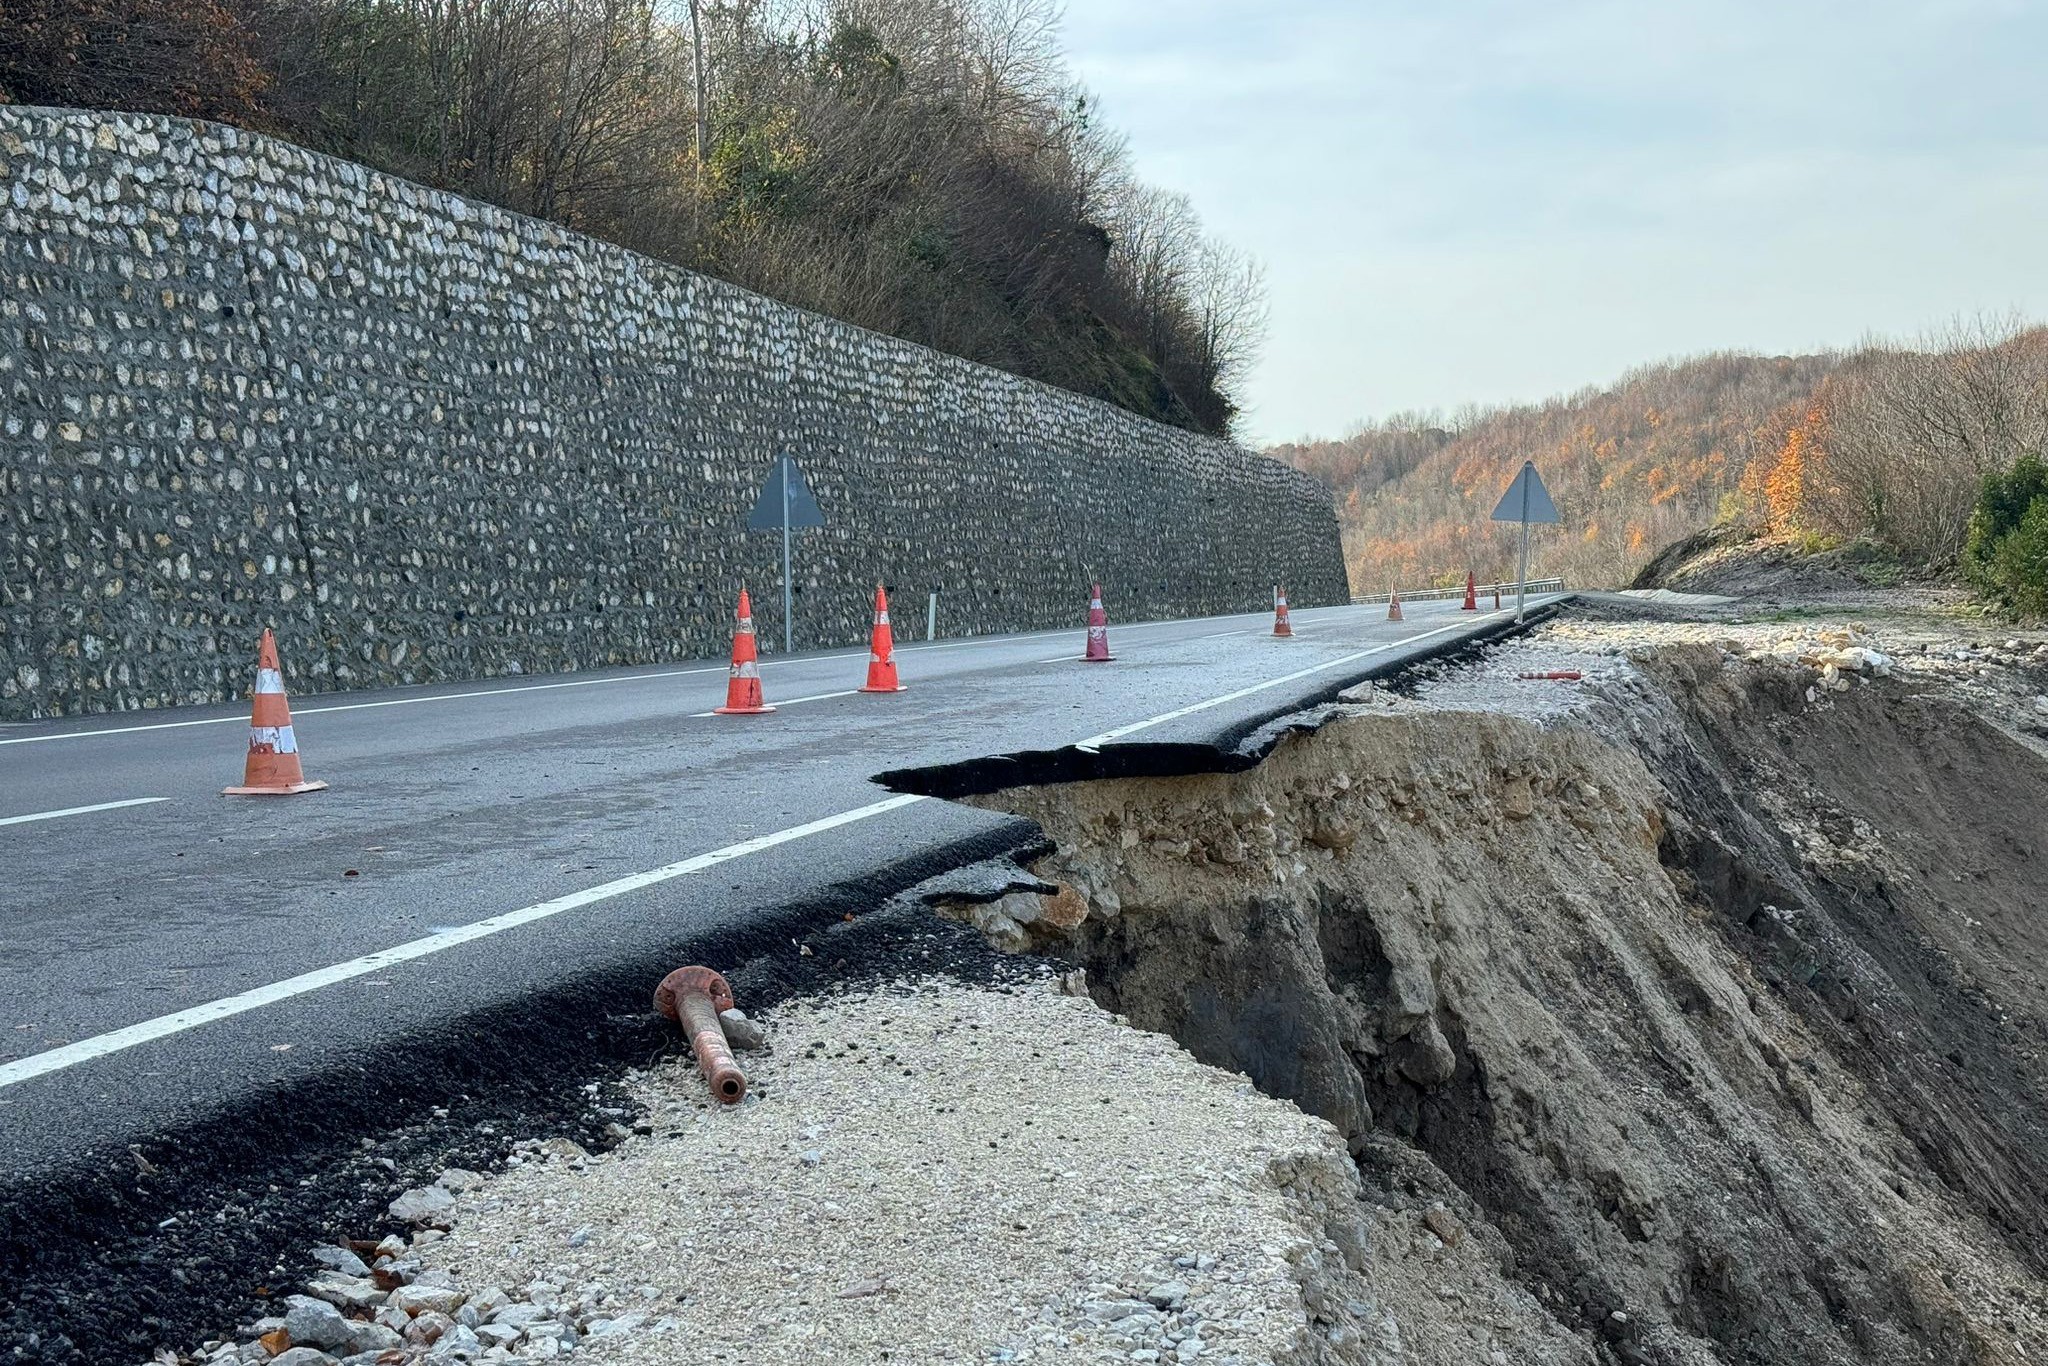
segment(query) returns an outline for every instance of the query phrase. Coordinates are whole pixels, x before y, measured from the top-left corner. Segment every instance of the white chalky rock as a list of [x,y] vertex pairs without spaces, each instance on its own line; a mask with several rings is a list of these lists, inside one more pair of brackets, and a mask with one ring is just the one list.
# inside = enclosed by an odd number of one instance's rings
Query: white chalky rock
[[400,1287],[391,1292],[387,1303],[392,1307],[402,1309],[413,1315],[425,1312],[438,1312],[452,1315],[463,1304],[465,1297],[460,1290],[450,1287],[416,1283]]
[[441,1185],[408,1189],[391,1202],[388,1211],[391,1217],[408,1223],[446,1228],[451,1221],[456,1202],[453,1194]]

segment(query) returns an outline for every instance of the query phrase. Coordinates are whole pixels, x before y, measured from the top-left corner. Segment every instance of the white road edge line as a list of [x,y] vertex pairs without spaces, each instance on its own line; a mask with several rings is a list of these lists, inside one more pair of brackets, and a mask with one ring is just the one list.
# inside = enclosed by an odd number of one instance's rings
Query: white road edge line
[[1377,654],[1407,646],[1479,623],[1501,614],[1487,614],[1467,622],[1458,622],[1424,633],[1364,649],[1166,713],[1159,716],[1110,730],[1077,743],[1076,748],[1093,751],[1103,745],[1145,729],[1190,715]]
[[[772,710],[788,706],[855,695],[862,689],[854,688],[831,692],[784,699],[774,698],[767,699]],[[710,717],[719,714],[715,709],[690,714],[690,719],[698,719]]]
[[96,812],[167,802],[169,797],[144,797],[48,811],[10,817],[0,818],[0,826],[22,824]]
[[[136,1046],[526,925],[929,799],[915,794],[901,794],[513,911],[433,933],[384,950],[45,1051],[0,1066],[0,1090]],[[1508,614],[1505,610],[1366,649],[1109,731],[1078,743],[1077,748],[1092,749],[1121,737],[1378,653],[1408,645]]]
[[631,892],[679,878],[742,857],[926,800],[918,795],[904,794],[744,841],[520,909],[441,931],[380,951],[0,1065],[0,1089],[161,1038],[310,992]]

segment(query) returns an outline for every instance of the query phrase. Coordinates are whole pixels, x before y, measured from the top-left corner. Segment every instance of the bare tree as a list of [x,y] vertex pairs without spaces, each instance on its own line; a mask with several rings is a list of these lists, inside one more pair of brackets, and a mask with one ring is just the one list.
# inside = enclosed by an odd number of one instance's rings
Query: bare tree
[[2022,453],[2048,449],[2048,329],[2024,330],[2015,321],[1977,321],[1952,325],[1915,348],[1873,342],[1850,358],[1840,375],[1823,390],[1824,423],[1810,501],[1820,529],[1841,536],[1872,535],[1918,563],[1951,564],[1960,551],[1983,474],[2007,468]]
[[[237,116],[317,147],[597,234],[807,306],[1193,426],[1225,430],[1235,409],[1229,391],[1251,361],[1262,317],[1256,268],[1210,242],[1186,200],[1137,185],[1123,140],[1102,123],[1059,52],[1057,0],[25,0],[0,5],[0,86],[8,96],[123,105]],[[246,42],[246,66],[222,63]]]
[[1255,361],[1263,344],[1269,315],[1263,263],[1227,243],[1204,241],[1197,253],[1197,268],[1193,300],[1197,326],[1197,364],[1211,377],[1211,385],[1228,393]]

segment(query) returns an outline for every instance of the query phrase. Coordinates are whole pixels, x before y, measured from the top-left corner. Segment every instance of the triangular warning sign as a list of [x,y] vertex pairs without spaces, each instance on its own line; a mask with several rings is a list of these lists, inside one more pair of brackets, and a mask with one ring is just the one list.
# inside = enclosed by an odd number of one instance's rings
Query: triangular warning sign
[[1521,470],[1504,494],[1491,515],[1491,520],[1507,522],[1559,523],[1561,518],[1532,462],[1526,461]]
[[793,457],[783,455],[777,459],[747,520],[748,529],[754,531],[778,530],[784,526],[784,478],[788,479],[787,525],[793,529],[820,527],[826,525],[821,509],[810,491]]

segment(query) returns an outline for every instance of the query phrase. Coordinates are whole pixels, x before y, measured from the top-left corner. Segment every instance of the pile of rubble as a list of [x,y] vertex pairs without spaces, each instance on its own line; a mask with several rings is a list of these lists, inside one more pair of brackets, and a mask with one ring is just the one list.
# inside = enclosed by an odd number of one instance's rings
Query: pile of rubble
[[1836,692],[1846,691],[1850,686],[1848,674],[1890,678],[1897,662],[1892,657],[1875,648],[1864,633],[1852,627],[1848,629],[1826,630],[1809,639],[1785,637],[1767,647],[1749,650],[1748,657],[1769,659],[1788,664],[1801,664],[1819,671],[1818,688]]
[[[1359,1268],[1441,1242],[1413,1217],[1363,1202],[1356,1170],[1335,1131],[1233,1075],[1202,1066],[1167,1038],[1131,1029],[1044,968],[1031,986],[981,986],[934,978],[864,994],[792,999],[775,1010],[775,1046],[755,1055],[745,1100],[719,1106],[693,1067],[670,1062],[633,1078],[642,1117],[630,1137],[600,1156],[561,1139],[525,1143],[491,1176],[453,1169],[390,1204],[410,1235],[317,1249],[318,1272],[267,1316],[173,1364],[396,1366],[584,1360],[638,1366],[682,1360],[789,1366],[821,1360],[1243,1365],[1380,1362],[1387,1344],[1431,1335],[1448,1267],[1426,1257],[1410,1275],[1367,1286]],[[1461,1272],[1498,1289],[1486,1299],[1513,1327],[1459,1326],[1460,1339],[1484,1350],[1540,1328],[1542,1313],[1480,1256]]]
[[[243,1326],[234,1339],[209,1342],[193,1357],[159,1354],[158,1363],[269,1363],[273,1366],[395,1366],[416,1362],[515,1363],[555,1359],[585,1344],[644,1326],[666,1332],[675,1322],[650,1312],[661,1292],[647,1285],[620,1296],[600,1284],[571,1287],[537,1278],[519,1286],[465,1289],[450,1270],[427,1265],[422,1255],[452,1227],[459,1195],[484,1185],[482,1174],[449,1168],[431,1185],[407,1190],[390,1203],[390,1216],[415,1227],[411,1235],[317,1247],[309,1254],[321,1270],[306,1281],[302,1293],[285,1296],[276,1312]],[[567,1139],[521,1144],[514,1164],[553,1160],[580,1167],[591,1155]]]

